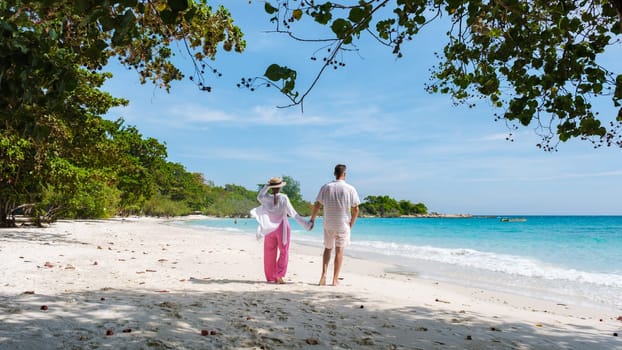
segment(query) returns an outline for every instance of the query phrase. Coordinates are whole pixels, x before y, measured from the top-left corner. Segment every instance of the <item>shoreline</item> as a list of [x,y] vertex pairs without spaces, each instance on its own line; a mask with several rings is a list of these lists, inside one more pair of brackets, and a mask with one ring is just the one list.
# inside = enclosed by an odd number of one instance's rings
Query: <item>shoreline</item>
[[[538,269],[542,266],[546,266],[547,262],[540,262],[529,265],[532,261],[516,256],[502,254],[497,257],[502,264],[498,265],[487,256],[484,264],[475,262],[483,256],[461,259],[462,255],[469,256],[459,249],[454,252],[442,251],[449,256],[443,259],[426,257],[421,251],[415,256],[405,248],[395,251],[389,246],[386,251],[383,245],[357,237],[345,252],[346,256],[387,264],[389,272],[400,271],[423,279],[441,281],[466,287],[497,291],[562,303],[587,306],[604,310],[619,310],[622,314],[622,306],[618,297],[620,289],[615,287],[589,283],[589,278],[607,278],[586,272],[582,279],[574,275],[572,269],[565,271],[571,275],[555,275],[556,270],[537,270],[536,275],[524,272],[520,269],[513,266],[525,266]],[[191,219],[188,223],[177,221],[181,226],[201,227],[207,231],[221,227],[232,234],[254,235],[254,220],[242,221],[243,225],[227,225],[226,220],[218,219],[221,223],[211,226],[208,221],[198,217],[200,226],[194,226]],[[316,254],[322,251],[321,232],[306,232],[293,223],[292,241],[298,244],[313,248],[305,254]],[[451,256],[455,254],[459,261],[452,261]],[[432,251],[427,253],[433,256],[440,252]],[[611,276],[610,281],[617,281],[616,276]],[[357,235],[362,231],[360,226],[357,230]],[[543,274],[544,278],[539,278],[537,273]],[[508,265],[508,260],[515,263]]]
[[338,287],[320,287],[316,285],[321,269],[321,249],[293,244],[290,251],[290,263],[285,286],[263,283],[262,256],[263,246],[252,237],[173,225],[174,221],[196,218],[138,218],[57,222],[48,228],[20,228],[0,230],[1,285],[0,290],[0,349],[123,348],[234,349],[285,348],[323,349],[341,348],[400,349],[580,349],[622,349],[622,339],[612,335],[622,331],[617,310],[606,311],[578,305],[567,305],[534,298],[421,278],[417,275],[391,272],[389,264],[346,257],[342,271],[343,280]]

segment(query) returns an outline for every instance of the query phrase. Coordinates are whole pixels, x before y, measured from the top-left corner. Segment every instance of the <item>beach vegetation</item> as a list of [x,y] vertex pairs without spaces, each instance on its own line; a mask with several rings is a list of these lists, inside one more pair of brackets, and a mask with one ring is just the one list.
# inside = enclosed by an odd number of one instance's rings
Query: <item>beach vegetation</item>
[[176,216],[187,215],[192,211],[185,202],[172,200],[168,197],[160,194],[156,194],[145,202],[142,208],[141,212],[145,215],[150,216],[161,217]]
[[264,5],[268,20],[274,24],[276,33],[286,35],[298,42],[310,45],[310,65],[318,66],[314,77],[304,77],[307,85],[297,86],[299,76],[294,68],[277,63],[271,64],[262,76],[252,79],[244,78],[240,86],[256,91],[256,87],[263,85],[275,88],[289,100],[284,106],[303,106],[305,99],[316,86],[322,75],[344,67],[349,56],[357,56],[364,46],[378,43],[387,47],[398,60],[410,53],[413,40],[425,30],[440,31],[438,39],[444,42],[443,52],[436,52],[437,63],[431,67],[429,81],[425,87],[428,92],[448,95],[454,103],[473,107],[477,103],[485,103],[495,109],[494,120],[506,123],[508,130],[507,140],[512,141],[514,131],[523,127],[535,130],[540,139],[535,146],[547,151],[557,150],[559,143],[574,139],[591,142],[594,147],[609,146],[622,147],[622,74],[616,55],[622,42],[622,1],[585,1],[575,0],[558,2],[536,1],[487,1],[355,0],[337,2],[321,1],[271,0]]
[[248,217],[251,209],[257,206],[257,191],[252,191],[247,189],[242,186],[232,184],[228,184],[223,187],[210,187],[210,204],[206,206],[203,212],[208,215],[222,217]]
[[300,215],[305,216],[310,216],[312,212],[313,205],[311,202],[304,200],[301,191],[300,183],[292,177],[287,175],[283,175],[282,178],[287,184],[286,186],[282,188],[282,192],[286,194],[290,200],[291,204]]
[[[128,105],[128,100],[115,97],[102,90],[103,83],[113,75],[105,71],[110,59],[116,58],[120,64],[137,73],[138,80],[169,91],[173,82],[186,78],[206,93],[212,90],[208,77],[221,74],[209,64],[219,50],[241,52],[245,46],[242,33],[224,7],[213,9],[203,0],[152,0],[96,2],[85,0],[0,1],[0,169],[0,227],[15,225],[15,214],[30,214],[36,223],[57,218],[104,218],[116,215],[143,215],[174,216],[199,212],[213,216],[245,217],[256,204],[256,192],[237,185],[216,186],[200,174],[187,171],[183,165],[167,161],[166,145],[155,139],[143,136],[134,126],[126,125],[124,119],[110,120],[102,118],[111,108]],[[354,11],[349,19],[333,20],[331,13],[336,9],[327,2],[315,16],[322,24],[329,24],[341,45],[352,45],[359,27],[353,27],[352,23],[364,24],[367,8]],[[273,64],[266,71],[266,76],[273,82],[283,81],[281,92],[294,97],[296,71]],[[283,176],[289,184],[285,190],[300,215],[310,216],[312,204],[303,200],[300,185],[294,178]],[[383,207],[370,205],[376,216],[412,212],[409,206],[387,200]],[[174,58],[178,54],[188,55],[192,67],[189,72],[182,72]],[[293,11],[295,21],[312,13]],[[281,8],[271,8],[275,15],[280,13]]]
[[[234,23],[229,12],[221,6],[213,10],[205,1],[152,0],[95,2],[86,0],[0,1],[0,193],[0,226],[14,225],[14,209],[28,203],[32,215],[53,213],[73,217],[103,217],[118,214],[117,209],[126,214],[139,212],[147,200],[163,189],[157,185],[156,169],[165,169],[165,148],[155,139],[143,139],[135,128],[101,118],[113,107],[126,105],[128,101],[114,97],[101,90],[102,83],[112,75],[104,71],[110,59],[115,58],[128,69],[136,71],[140,83],[150,82],[168,92],[172,82],[186,77],[204,91],[210,91],[209,76],[221,74],[209,65],[219,50],[241,52],[245,45],[240,29]],[[192,68],[185,74],[175,63],[174,57],[180,53],[190,58]],[[187,202],[192,202],[197,199],[183,198]]]
[[417,203],[415,204],[407,200],[401,200],[399,201],[387,195],[381,195],[377,196],[371,195],[366,197],[365,196],[363,203],[362,202],[359,207],[361,216],[390,217],[409,216],[416,215],[427,214],[428,210],[424,203]]

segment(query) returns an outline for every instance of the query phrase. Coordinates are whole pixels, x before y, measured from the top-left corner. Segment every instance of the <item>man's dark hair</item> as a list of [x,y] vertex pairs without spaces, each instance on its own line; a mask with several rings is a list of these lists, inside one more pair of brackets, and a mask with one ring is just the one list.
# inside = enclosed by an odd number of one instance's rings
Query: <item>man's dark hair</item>
[[339,178],[340,177],[346,172],[346,165],[341,164],[337,164],[335,167],[334,172],[335,177]]

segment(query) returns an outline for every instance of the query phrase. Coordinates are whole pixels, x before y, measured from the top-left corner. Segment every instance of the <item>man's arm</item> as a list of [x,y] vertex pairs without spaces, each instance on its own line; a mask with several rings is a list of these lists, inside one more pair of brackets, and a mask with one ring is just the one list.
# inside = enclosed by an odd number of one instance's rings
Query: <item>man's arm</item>
[[359,213],[359,209],[358,205],[351,208],[351,214],[350,227],[351,229],[354,225],[357,219]]
[[314,226],[314,222],[317,215],[321,206],[321,203],[318,201],[316,201],[313,208],[312,214],[310,220],[310,229],[308,230],[312,230]]

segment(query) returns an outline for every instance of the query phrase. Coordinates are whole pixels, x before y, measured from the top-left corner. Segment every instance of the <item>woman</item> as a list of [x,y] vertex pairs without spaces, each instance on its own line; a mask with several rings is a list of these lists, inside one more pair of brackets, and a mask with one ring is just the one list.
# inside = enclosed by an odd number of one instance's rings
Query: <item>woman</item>
[[[280,178],[276,177],[271,179],[260,191],[257,198],[262,205],[251,210],[251,216],[255,217],[258,222],[257,235],[258,240],[265,235],[264,244],[264,269],[266,280],[270,283],[284,284],[284,279],[287,269],[290,232],[290,228],[288,217],[292,217],[302,226],[308,230],[310,225],[295,210],[292,206],[287,195],[280,193],[281,188],[286,185]],[[270,188],[272,194],[267,193]]]

